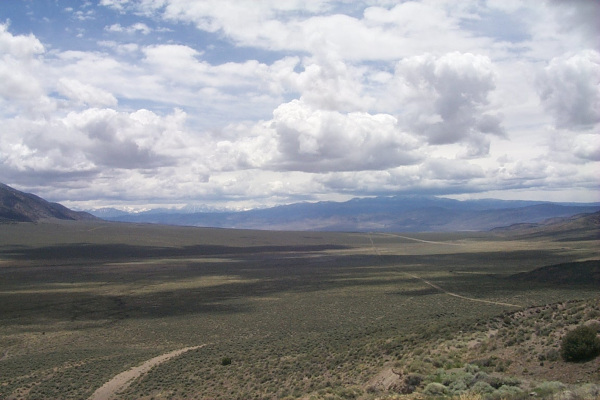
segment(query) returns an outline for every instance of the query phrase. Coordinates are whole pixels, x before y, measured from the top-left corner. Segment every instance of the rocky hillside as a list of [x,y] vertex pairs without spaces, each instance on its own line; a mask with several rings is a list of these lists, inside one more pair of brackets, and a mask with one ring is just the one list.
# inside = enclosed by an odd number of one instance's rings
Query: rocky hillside
[[584,324],[600,332],[600,298],[586,300],[555,303],[506,313],[491,321],[483,321],[475,326],[465,326],[465,330],[457,335],[450,335],[445,339],[438,337],[420,342],[414,349],[405,349],[402,359],[391,365],[369,383],[368,391],[385,393],[396,392],[405,396],[383,396],[378,398],[388,400],[402,398],[407,400],[438,399],[498,399],[600,399],[600,357],[584,362],[565,362],[560,355],[560,343],[566,333]]
[[77,212],[69,209],[57,203],[52,203],[32,194],[19,191],[6,185],[0,183],[0,223],[15,222],[34,222],[47,218],[66,220],[92,220],[97,218],[85,212]]

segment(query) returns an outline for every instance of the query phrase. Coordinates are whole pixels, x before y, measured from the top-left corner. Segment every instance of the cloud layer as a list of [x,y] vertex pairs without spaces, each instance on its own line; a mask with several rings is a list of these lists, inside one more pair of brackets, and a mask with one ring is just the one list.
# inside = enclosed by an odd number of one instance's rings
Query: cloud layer
[[[51,16],[22,6],[0,17],[0,181],[74,206],[87,207],[198,203],[250,207],[302,200],[341,199],[353,196],[406,193],[548,199],[571,201],[596,201],[600,166],[600,54],[597,44],[598,27],[589,15],[600,12],[598,2],[407,1],[403,2],[285,1],[244,2],[223,0],[191,3],[179,0],[101,0],[97,5],[83,4],[80,9],[55,7],[68,22],[50,34],[36,31],[36,18],[52,23]],[[69,32],[79,32],[76,39],[64,39]]]

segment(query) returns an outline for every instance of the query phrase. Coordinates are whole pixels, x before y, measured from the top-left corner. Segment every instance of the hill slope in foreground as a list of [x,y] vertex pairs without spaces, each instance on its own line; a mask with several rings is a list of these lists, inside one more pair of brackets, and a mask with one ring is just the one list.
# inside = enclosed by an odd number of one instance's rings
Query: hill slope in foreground
[[32,194],[19,191],[0,182],[0,223],[7,222],[35,222],[44,219],[51,218],[65,220],[92,220],[97,218],[85,212],[77,212],[69,209],[57,203],[52,203]]

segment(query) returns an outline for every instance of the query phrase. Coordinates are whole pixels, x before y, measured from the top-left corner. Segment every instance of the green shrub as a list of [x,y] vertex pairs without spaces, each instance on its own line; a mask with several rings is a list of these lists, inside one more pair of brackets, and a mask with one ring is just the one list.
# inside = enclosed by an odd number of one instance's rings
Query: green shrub
[[586,322],[585,325],[590,327],[596,331],[598,333],[600,333],[600,321],[598,320],[590,320]]
[[223,357],[221,361],[221,365],[226,366],[231,364],[232,362],[231,358],[229,357]]
[[455,394],[460,394],[467,390],[468,388],[467,384],[462,380],[458,380],[453,382],[448,386],[448,388],[452,394],[457,395]]
[[423,376],[419,374],[416,374],[412,373],[405,376],[404,380],[404,384],[402,389],[402,393],[405,394],[410,394],[414,392],[420,385],[423,380]]
[[600,339],[594,329],[588,326],[580,326],[566,334],[561,343],[560,353],[563,359],[568,362],[579,362],[588,361],[600,355]]
[[443,384],[435,382],[433,382],[426,385],[423,392],[425,395],[432,396],[442,396],[446,394],[447,394],[448,390],[447,389]]
[[472,386],[471,391],[482,395],[493,393],[495,389],[488,383],[484,381],[478,381]]
[[575,389],[574,395],[579,397],[583,399],[596,399],[600,398],[600,385],[596,384],[589,383],[581,386]]
[[556,381],[547,381],[543,382],[534,389],[534,392],[543,397],[547,397],[557,392],[561,391],[565,389],[565,385],[563,383]]
[[525,393],[523,390],[518,387],[514,386],[503,385],[494,392],[489,398],[493,400],[497,399],[501,400],[512,399],[516,399],[523,398]]

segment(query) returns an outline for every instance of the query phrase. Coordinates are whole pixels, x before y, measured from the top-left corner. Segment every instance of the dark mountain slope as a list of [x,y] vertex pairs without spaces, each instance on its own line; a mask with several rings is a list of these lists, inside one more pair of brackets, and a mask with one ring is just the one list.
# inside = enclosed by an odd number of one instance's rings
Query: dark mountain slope
[[523,281],[529,281],[554,284],[561,284],[565,285],[576,284],[600,286],[600,260],[589,260],[589,261],[565,263],[542,267],[529,272],[513,275],[512,279]]
[[22,192],[1,183],[0,184],[0,223],[11,222],[35,222],[41,219],[46,219],[50,218],[66,220],[92,220],[97,218],[85,212],[77,212],[69,209],[57,203],[52,203],[32,194]]
[[552,236],[554,240],[561,240],[565,241],[574,240],[596,240],[600,239],[600,211],[592,213],[580,214],[567,217],[557,217],[548,219],[539,223],[519,223],[504,227],[494,229],[493,232],[502,235],[506,235],[517,238],[534,238],[539,237]]

